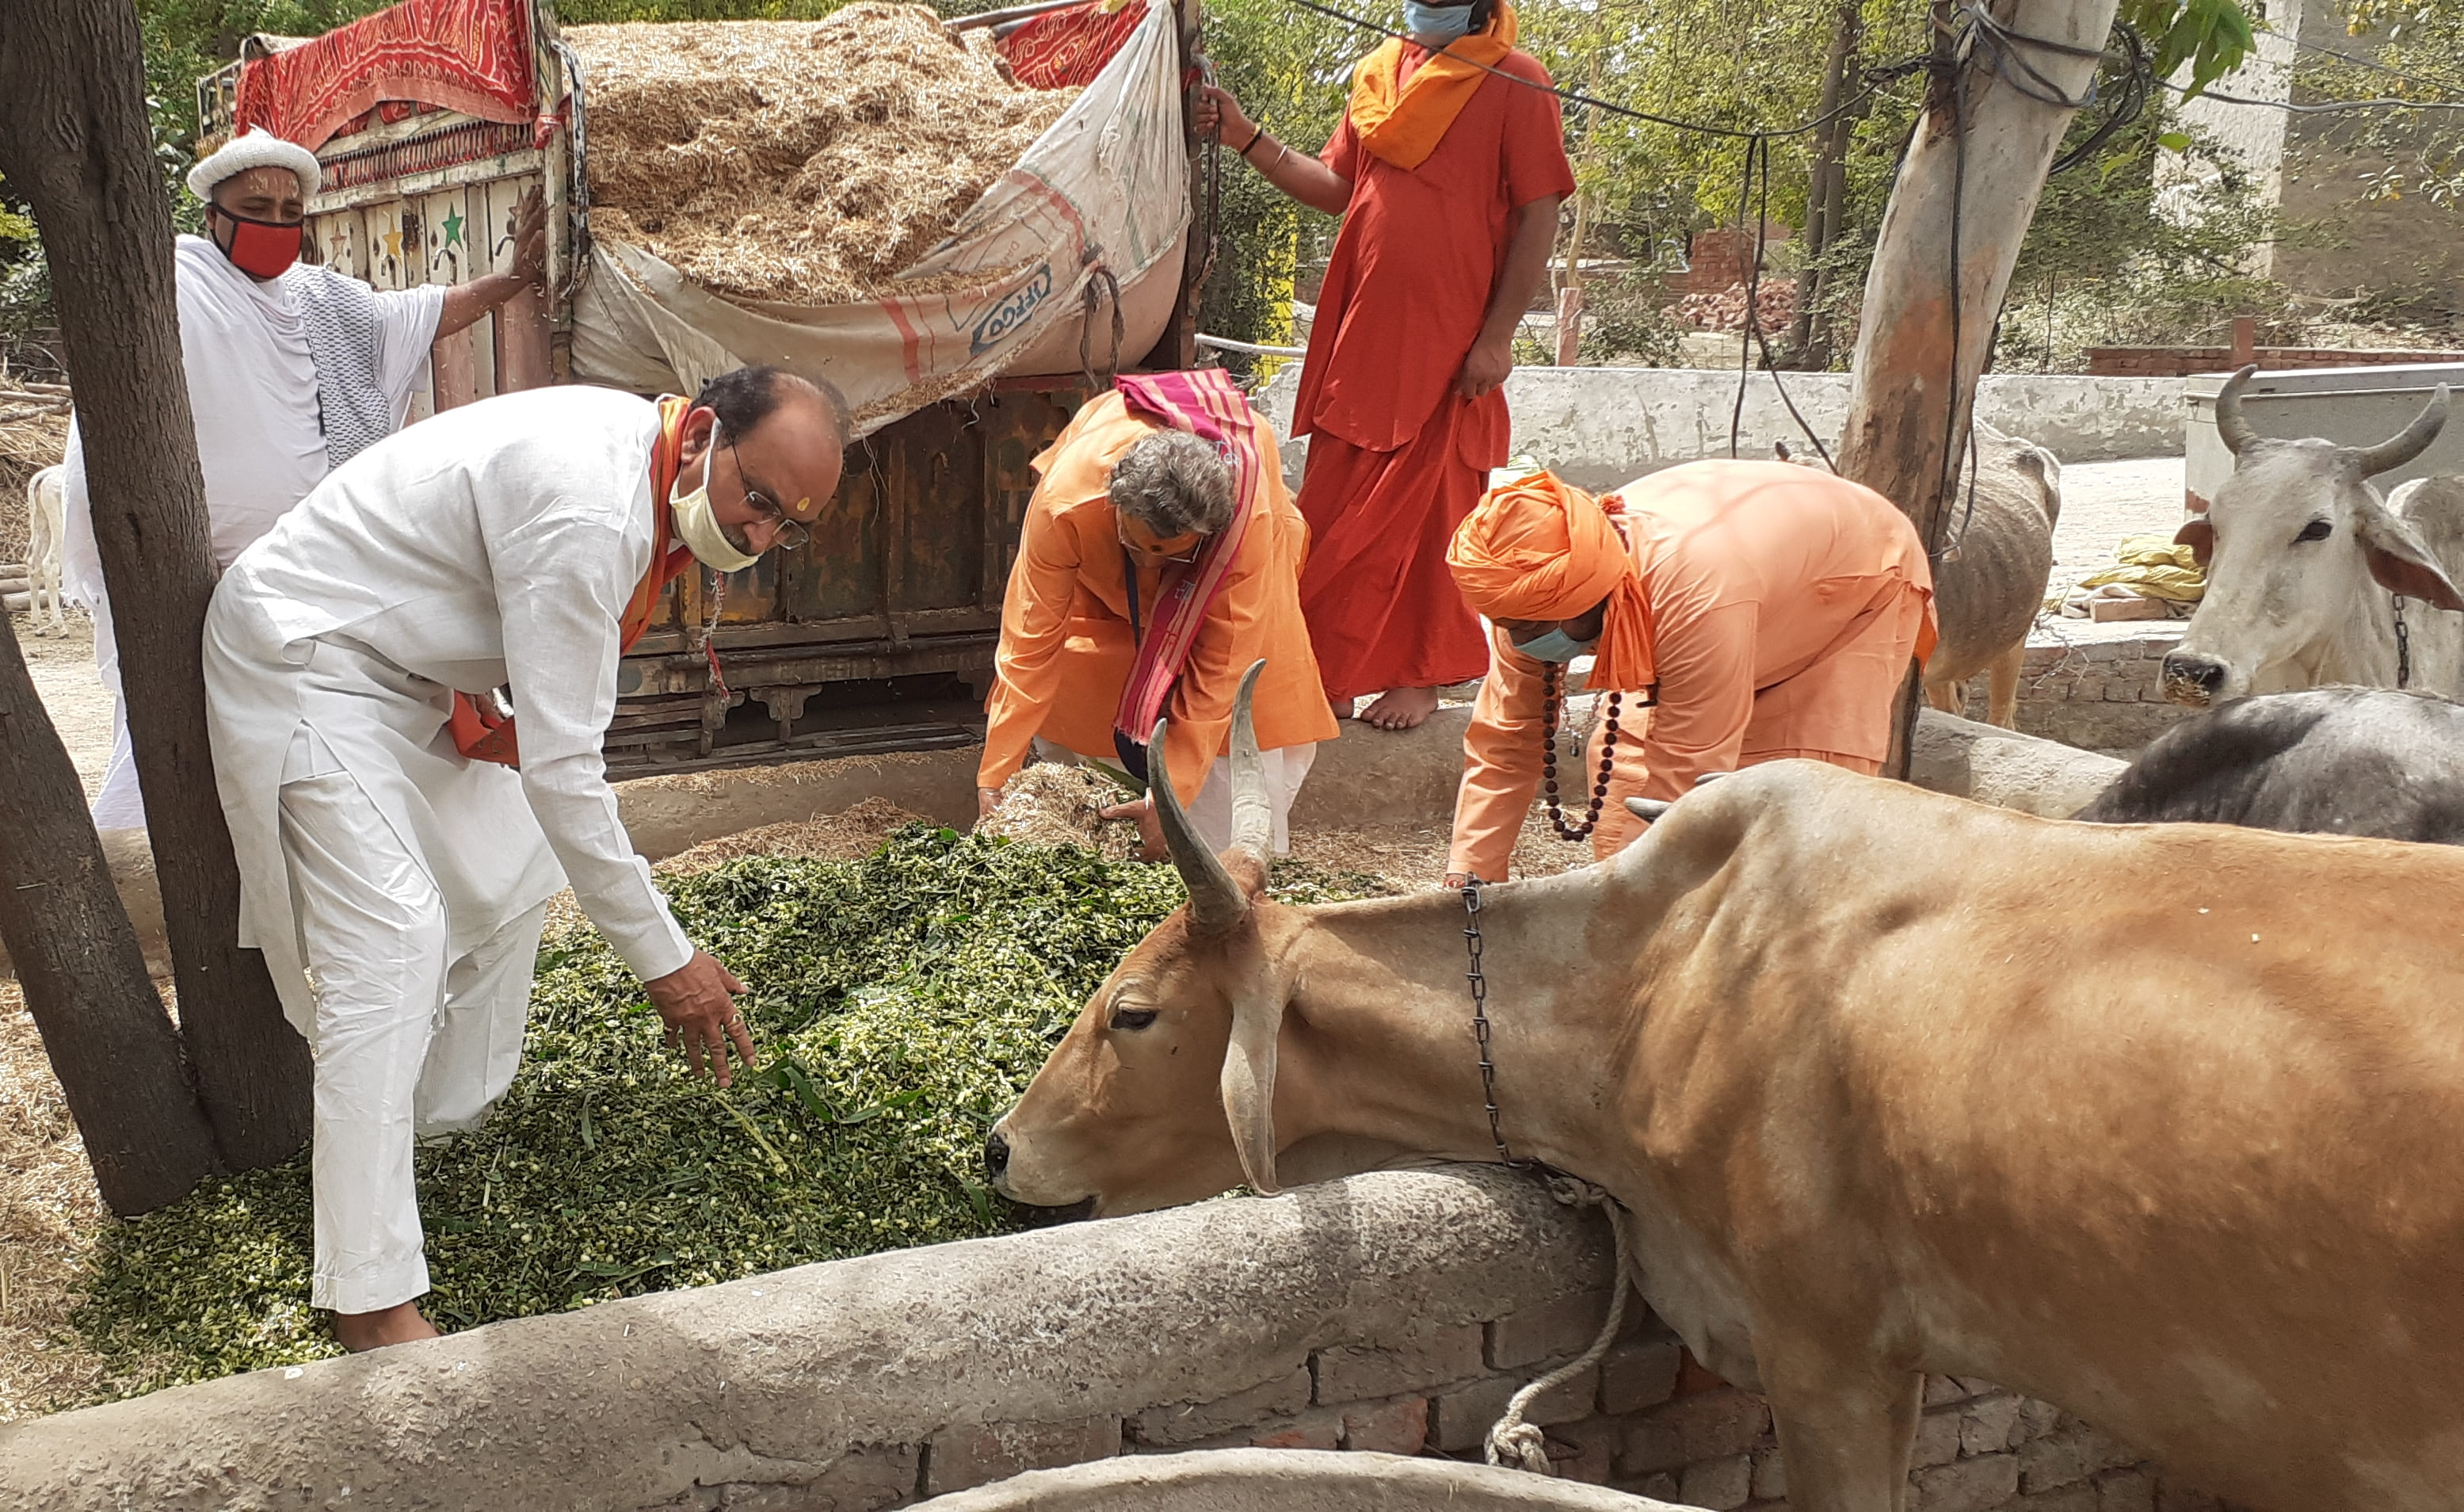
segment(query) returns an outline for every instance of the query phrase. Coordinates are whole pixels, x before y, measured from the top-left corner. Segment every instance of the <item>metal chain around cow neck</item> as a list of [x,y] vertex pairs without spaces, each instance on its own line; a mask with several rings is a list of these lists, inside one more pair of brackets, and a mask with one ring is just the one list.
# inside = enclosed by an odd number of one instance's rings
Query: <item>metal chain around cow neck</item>
[[1621,711],[1621,693],[1613,691],[1606,695],[1605,730],[1597,772],[1590,797],[1586,817],[1579,827],[1569,824],[1564,818],[1557,774],[1558,733],[1565,700],[1563,682],[1564,668],[1556,663],[1543,663],[1543,782],[1545,812],[1556,834],[1567,842],[1588,839],[1595,829],[1605,805],[1612,776]]
[[1492,1138],[1502,1165],[1521,1169],[1536,1167],[1539,1162],[1513,1159],[1502,1133],[1501,1114],[1495,1097],[1490,1023],[1485,1012],[1486,985],[1483,967],[1484,942],[1478,919],[1483,906],[1482,880],[1475,877],[1468,879],[1462,889],[1467,919],[1464,934],[1468,958],[1467,980],[1473,1003],[1473,1023],[1485,1107]]
[[2411,667],[2408,626],[2404,615],[2405,598],[2402,594],[2393,594],[2394,629],[2398,658],[2398,667],[2396,686],[2400,690],[2408,688]]

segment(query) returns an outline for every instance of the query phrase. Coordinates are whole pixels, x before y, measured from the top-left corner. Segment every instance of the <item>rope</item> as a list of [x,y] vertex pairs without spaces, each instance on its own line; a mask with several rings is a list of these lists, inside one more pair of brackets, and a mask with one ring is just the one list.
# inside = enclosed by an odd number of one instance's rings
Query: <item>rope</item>
[[1594,1342],[1582,1355],[1524,1387],[1511,1398],[1503,1416],[1487,1432],[1485,1453],[1487,1464],[1512,1466],[1542,1475],[1554,1475],[1541,1427],[1524,1422],[1524,1414],[1541,1395],[1590,1369],[1604,1355],[1621,1328],[1629,1292],[1627,1238],[1618,1205],[1605,1189],[1571,1175],[1552,1174],[1547,1183],[1551,1196],[1561,1205],[1577,1208],[1599,1207],[1608,1212],[1615,1242],[1614,1292],[1609,1313]]

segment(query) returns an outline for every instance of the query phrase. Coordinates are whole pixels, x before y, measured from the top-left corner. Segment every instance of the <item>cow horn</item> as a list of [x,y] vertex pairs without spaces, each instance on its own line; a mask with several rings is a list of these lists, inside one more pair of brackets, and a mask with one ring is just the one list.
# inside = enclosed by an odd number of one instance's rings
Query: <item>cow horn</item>
[[1147,747],[1149,787],[1170,856],[1188,891],[1190,918],[1203,930],[1217,932],[1230,928],[1245,916],[1249,900],[1220,858],[1197,834],[1176,792],[1166,759],[1166,740],[1169,719],[1158,720]]
[[1732,774],[1729,770],[1703,772],[1694,779],[1694,786],[1700,787]]
[[2402,432],[2388,440],[2370,447],[2354,449],[2364,477],[2371,477],[2399,468],[2414,459],[2434,441],[2450,414],[2450,388],[2440,384],[2421,413]]
[[1623,801],[1628,811],[1636,816],[1649,822],[1658,822],[1673,806],[1673,800],[1655,800],[1639,797],[1627,797]]
[[2249,381],[2259,370],[2255,363],[2242,367],[2227,380],[2214,400],[2214,424],[2219,437],[2231,453],[2238,456],[2250,444],[2262,439],[2244,418],[2241,408],[2241,395]]
[[1254,692],[1266,662],[1263,658],[1254,662],[1243,678],[1235,700],[1229,756],[1232,795],[1231,847],[1244,848],[1261,862],[1269,860],[1273,851],[1273,813],[1265,780],[1263,758],[1258,746],[1253,715]]

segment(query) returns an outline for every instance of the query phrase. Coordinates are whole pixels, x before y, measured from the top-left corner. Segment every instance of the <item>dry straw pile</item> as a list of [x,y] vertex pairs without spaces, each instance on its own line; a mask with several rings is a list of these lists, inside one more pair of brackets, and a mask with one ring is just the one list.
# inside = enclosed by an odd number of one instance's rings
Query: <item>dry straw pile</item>
[[62,461],[68,433],[70,400],[66,387],[29,383],[0,372],[0,562],[23,563],[28,550],[27,484],[36,472]]
[[1012,83],[983,33],[954,38],[928,8],[861,0],[822,21],[643,23],[569,27],[564,33],[585,66],[593,233],[642,247],[725,297],[803,304],[848,303],[869,297],[946,237],[958,218],[1062,113],[1076,91],[1041,91]]

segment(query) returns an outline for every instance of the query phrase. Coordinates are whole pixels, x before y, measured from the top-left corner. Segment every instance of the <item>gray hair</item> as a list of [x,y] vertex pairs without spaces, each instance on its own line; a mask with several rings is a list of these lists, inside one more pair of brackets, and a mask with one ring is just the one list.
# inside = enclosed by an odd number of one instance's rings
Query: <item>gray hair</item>
[[1118,511],[1134,519],[1160,539],[1191,532],[1212,535],[1227,527],[1235,511],[1230,468],[1214,445],[1188,432],[1166,427],[1136,440],[1112,465],[1107,496]]

